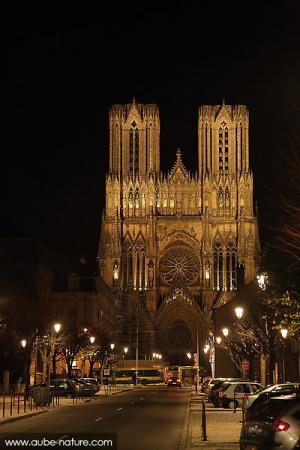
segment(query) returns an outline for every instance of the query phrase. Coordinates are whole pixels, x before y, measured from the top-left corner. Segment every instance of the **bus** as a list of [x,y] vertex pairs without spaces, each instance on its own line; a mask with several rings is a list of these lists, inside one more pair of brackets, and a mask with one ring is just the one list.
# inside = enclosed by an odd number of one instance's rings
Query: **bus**
[[[164,382],[164,373],[162,369],[157,369],[146,367],[138,367],[138,384],[156,384]],[[116,383],[124,384],[129,383],[135,383],[136,375],[136,368],[118,368],[114,370],[113,377]]]

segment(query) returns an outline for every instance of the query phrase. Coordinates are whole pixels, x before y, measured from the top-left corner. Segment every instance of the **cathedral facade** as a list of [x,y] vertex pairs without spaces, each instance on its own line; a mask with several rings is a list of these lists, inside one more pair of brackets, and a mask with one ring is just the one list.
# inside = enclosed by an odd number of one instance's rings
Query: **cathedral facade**
[[160,169],[160,120],[158,107],[154,104],[141,104],[133,100],[129,105],[112,105],[109,114],[109,168],[106,179],[106,207],[103,215],[99,251],[99,273],[114,292],[118,302],[117,330],[119,341],[129,346],[133,356],[137,345],[141,359],[155,352],[163,353],[164,359],[183,364],[186,353],[196,351],[197,336],[203,343],[212,327],[213,310],[230,300],[240,286],[253,280],[256,275],[259,252],[258,228],[253,206],[253,176],[249,166],[249,114],[245,105],[232,105],[200,106],[198,118],[198,172],[193,174],[186,169],[181,152],[177,151],[174,163],[169,172],[164,175]]

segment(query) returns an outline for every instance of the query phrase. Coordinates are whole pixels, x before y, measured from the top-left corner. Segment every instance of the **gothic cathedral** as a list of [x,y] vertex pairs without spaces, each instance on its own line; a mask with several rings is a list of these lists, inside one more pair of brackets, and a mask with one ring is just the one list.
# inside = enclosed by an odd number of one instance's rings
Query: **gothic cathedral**
[[144,358],[156,351],[162,353],[165,359],[174,363],[181,363],[186,352],[195,351],[197,335],[200,340],[204,341],[211,327],[211,316],[213,309],[231,300],[239,287],[252,281],[256,276],[259,253],[259,242],[257,221],[253,208],[253,176],[249,166],[249,115],[245,105],[230,106],[225,104],[213,106],[204,105],[199,108],[198,125],[198,173],[192,174],[184,167],[183,156],[178,149],[173,166],[167,174],[160,172],[160,120],[158,107],[154,104],[140,104],[133,99],[132,103],[125,105],[112,105],[109,115],[109,170],[106,180],[106,208],[103,216],[99,252],[99,273],[114,292],[118,306],[118,341],[129,346],[133,356],[138,339],[139,358]]

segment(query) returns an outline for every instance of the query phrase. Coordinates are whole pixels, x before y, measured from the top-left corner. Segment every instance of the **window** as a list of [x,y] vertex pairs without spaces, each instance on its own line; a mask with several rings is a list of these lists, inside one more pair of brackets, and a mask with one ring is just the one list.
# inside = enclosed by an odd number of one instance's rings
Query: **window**
[[129,166],[130,174],[133,176],[137,176],[139,171],[139,130],[137,127],[135,122],[132,122],[130,130],[129,141]]
[[214,250],[213,258],[214,266],[214,289],[217,290],[222,290],[223,288],[223,250],[221,244],[216,244]]
[[236,249],[234,243],[229,243],[226,249],[226,290],[235,290],[237,286],[236,281],[237,278],[236,273]]
[[[222,123],[222,127],[219,128],[219,173],[222,174],[225,167],[225,174],[228,174],[228,156],[229,150],[228,146],[229,144],[229,140],[228,136],[229,134],[228,129],[226,125],[226,123]],[[224,157],[227,157],[227,165],[226,162],[226,158]]]

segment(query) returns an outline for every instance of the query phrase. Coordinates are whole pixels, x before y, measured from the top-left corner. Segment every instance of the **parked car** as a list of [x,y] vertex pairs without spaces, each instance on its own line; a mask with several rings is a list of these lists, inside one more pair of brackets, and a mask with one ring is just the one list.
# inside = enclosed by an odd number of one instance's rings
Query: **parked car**
[[220,405],[225,408],[230,407],[238,407],[242,405],[243,394],[247,393],[248,394],[255,393],[262,390],[263,386],[257,382],[243,381],[234,381],[236,382],[231,382],[225,385],[220,389],[219,394]]
[[99,391],[100,387],[100,385],[96,378],[93,378],[85,377],[83,378],[79,378],[79,380],[83,380],[84,381],[91,384],[93,388],[95,393]]
[[210,379],[206,379],[202,385],[202,391],[208,393],[210,392],[211,388],[217,384],[218,383],[224,381],[226,381],[226,378],[208,378]]
[[245,420],[242,426],[240,438],[240,450],[275,450],[279,448],[282,450],[294,450],[300,448],[300,398],[299,394],[293,394],[284,396],[274,397],[265,396],[263,401],[253,403],[247,410]]
[[50,390],[52,395],[57,396],[63,396],[67,398],[73,398],[79,395],[79,389],[80,391],[79,385],[72,380],[71,380],[64,378],[58,379],[60,378],[56,379],[50,380]]
[[260,397],[265,394],[271,396],[276,396],[287,395],[292,394],[296,392],[300,392],[300,383],[284,383],[280,384],[276,384],[269,386],[262,390],[252,394],[244,394],[242,401],[242,407],[245,412],[251,405],[255,401]]
[[176,377],[172,377],[168,380],[167,387],[173,386],[182,387],[182,385],[180,379]]
[[245,381],[240,378],[223,378],[223,379],[214,384],[211,388],[208,394],[208,402],[212,403],[216,407],[220,406],[219,393],[221,389],[229,383],[235,381]]
[[79,395],[84,396],[91,396],[95,394],[95,390],[92,384],[82,379],[78,379],[77,378],[76,383],[78,383],[80,387]]

